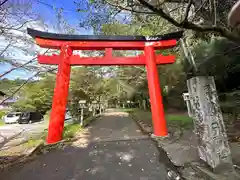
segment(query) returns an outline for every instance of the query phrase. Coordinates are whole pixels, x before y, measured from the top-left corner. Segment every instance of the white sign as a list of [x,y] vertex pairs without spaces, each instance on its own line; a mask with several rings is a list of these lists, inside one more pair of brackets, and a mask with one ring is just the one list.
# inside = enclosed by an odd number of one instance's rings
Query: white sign
[[86,102],[86,100],[81,100],[80,99],[79,104],[85,104]]
[[189,101],[190,100],[190,96],[189,93],[183,93],[183,97],[184,101]]

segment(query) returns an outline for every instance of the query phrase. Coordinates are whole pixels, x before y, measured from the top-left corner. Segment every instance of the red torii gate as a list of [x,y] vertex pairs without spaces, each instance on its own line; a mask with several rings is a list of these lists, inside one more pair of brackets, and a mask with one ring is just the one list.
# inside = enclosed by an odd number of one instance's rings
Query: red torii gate
[[[182,31],[167,34],[158,36],[147,37],[141,36],[107,36],[99,35],[101,36],[89,35],[72,35],[48,33],[31,29],[28,29],[28,34],[35,38],[36,42],[40,47],[60,50],[60,55],[54,55],[50,56],[42,55],[38,55],[38,62],[41,64],[58,64],[58,69],[52,107],[48,132],[47,143],[55,143],[61,140],[63,131],[66,107],[68,95],[71,65],[84,65],[88,66],[93,65],[102,65],[106,66],[117,65],[146,65],[149,91],[154,131],[154,135],[159,136],[165,136],[168,134],[164,112],[158,74],[157,65],[162,64],[170,64],[175,62],[175,57],[171,56],[155,55],[155,50],[170,48],[174,47],[179,39],[182,37]],[[73,50],[105,50],[105,57],[81,57],[78,55],[73,55]],[[135,57],[112,57],[112,50],[144,50],[144,55],[140,55]]]

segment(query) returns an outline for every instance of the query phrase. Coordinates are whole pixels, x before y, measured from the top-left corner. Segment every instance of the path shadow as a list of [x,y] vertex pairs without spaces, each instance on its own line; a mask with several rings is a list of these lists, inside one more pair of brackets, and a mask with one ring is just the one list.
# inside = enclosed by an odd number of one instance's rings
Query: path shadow
[[108,115],[93,122],[79,138],[77,141],[60,149],[52,150],[44,155],[39,157],[32,161],[22,166],[17,166],[0,173],[1,180],[13,180],[17,179],[30,180],[40,180],[44,179],[59,180],[64,180],[68,179],[73,180],[78,180],[82,179],[86,180],[91,179],[105,180],[112,179],[117,180],[128,179],[153,180],[157,179],[166,180],[167,174],[163,164],[159,163],[158,158],[158,151],[153,142],[141,133],[134,121],[127,116],[121,115],[108,114]]
[[142,140],[135,140],[127,141],[89,143],[86,147],[78,147],[70,145],[65,147],[64,149],[53,150],[45,155],[39,157],[33,161],[26,164],[7,170],[0,175],[2,180],[13,180],[17,179],[32,180],[40,180],[45,179],[58,180],[75,179],[73,180],[88,179],[114,179],[118,180],[127,179],[163,179],[164,175],[166,175],[163,165],[159,164],[157,156],[157,151],[154,145],[150,141]]

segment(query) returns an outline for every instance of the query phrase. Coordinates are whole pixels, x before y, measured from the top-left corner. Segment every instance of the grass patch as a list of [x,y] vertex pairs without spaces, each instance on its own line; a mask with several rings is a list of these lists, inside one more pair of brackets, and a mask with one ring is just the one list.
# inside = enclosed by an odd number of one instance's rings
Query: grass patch
[[[64,127],[63,135],[63,139],[69,139],[74,137],[76,133],[82,130],[82,128],[79,123],[78,125],[77,123],[75,124],[69,124]],[[26,142],[23,144],[24,147],[29,148],[38,146],[40,144],[45,142],[47,137],[47,131],[48,133],[47,128],[38,138],[34,137],[36,138],[31,138]]]
[[5,125],[4,121],[0,120],[0,126],[4,126]]
[[138,109],[135,109],[135,110],[128,112],[131,114],[136,117],[136,118],[140,120],[144,123],[150,126],[152,126],[152,118],[151,113],[150,111],[146,111]]
[[172,124],[176,124],[182,127],[183,128],[188,129],[193,127],[193,122],[192,117],[191,119],[188,115],[178,114],[167,114],[166,117],[167,121],[170,125]]
[[40,144],[44,142],[44,139],[29,139],[25,144],[24,142],[24,146],[28,148],[35,147],[36,147]]
[[81,131],[82,129],[81,125],[78,123],[74,124],[69,124],[64,127],[63,138],[64,139],[66,139],[73,138],[77,132]]
[[38,146],[40,144],[45,142],[46,141],[47,133],[48,132],[47,129],[45,129],[40,136],[36,137],[33,137],[28,140],[28,141],[23,144],[25,146],[23,147],[29,148]]
[[6,125],[5,124],[3,120],[4,115],[5,117],[6,112],[1,110],[0,111],[0,126]]
[[[27,141],[17,146],[12,147],[9,149],[4,150],[0,151],[0,157],[7,156],[18,156],[23,155],[26,151],[27,150],[32,148],[37,147],[41,144],[42,144],[46,141],[47,133],[48,132],[47,129],[43,131],[41,135],[32,137]],[[82,127],[80,126],[81,125],[76,123],[74,124],[69,124],[65,125],[63,135],[63,139],[67,140],[73,138],[76,134],[77,133],[82,130]]]
[[[187,115],[183,114],[166,114],[166,118],[168,125],[173,126],[179,126],[185,129],[188,129],[193,128],[193,122],[191,118]],[[152,116],[150,111],[146,111],[138,109],[131,109],[128,112],[132,114],[140,120],[146,124],[152,126]]]

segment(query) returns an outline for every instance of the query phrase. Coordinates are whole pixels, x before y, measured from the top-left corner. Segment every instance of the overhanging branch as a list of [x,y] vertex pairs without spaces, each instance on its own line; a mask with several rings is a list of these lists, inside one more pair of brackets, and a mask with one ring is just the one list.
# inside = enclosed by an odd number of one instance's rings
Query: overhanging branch
[[212,32],[217,33],[224,37],[228,38],[228,39],[239,43],[240,41],[240,37],[235,34],[234,34],[225,28],[220,27],[216,26],[200,26],[187,21],[184,21],[180,23],[164,12],[163,9],[155,7],[144,0],[138,0],[141,4],[157,14],[163,18],[177,27],[181,28],[188,29],[200,32]]
[[118,4],[114,4],[109,2],[110,1],[105,1],[107,4],[113,7],[118,8],[122,10],[128,11],[141,14],[150,14],[154,15],[155,13],[154,12],[142,11],[134,10],[133,8],[129,8],[122,6]]
[[160,15],[160,16],[168,21],[174,25],[178,27],[182,25],[171,17],[166,14],[163,10],[164,9],[158,8],[157,8],[153,6],[144,0],[138,0],[142,5],[146,7],[152,11],[156,13],[156,15]]
[[186,8],[185,14],[183,19],[183,23],[186,21],[188,21],[188,17],[191,6],[193,2],[193,0],[189,0],[188,4]]
[[6,3],[6,2],[10,0],[5,0],[2,2],[0,2],[0,7]]
[[[1,78],[15,70],[21,68],[23,68],[27,65],[33,62],[37,59],[37,55],[36,57],[34,57],[25,63],[15,67],[13,67],[10,69],[6,71],[1,74],[0,73],[0,78]],[[43,54],[46,54],[49,50],[48,48]]]

